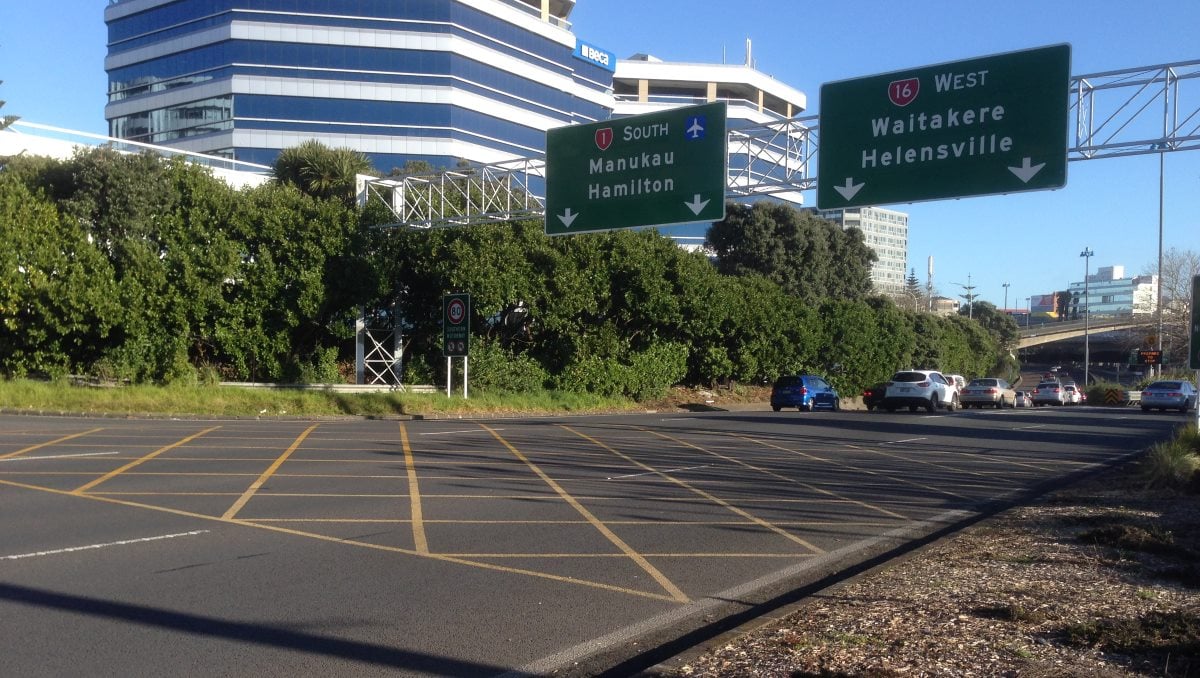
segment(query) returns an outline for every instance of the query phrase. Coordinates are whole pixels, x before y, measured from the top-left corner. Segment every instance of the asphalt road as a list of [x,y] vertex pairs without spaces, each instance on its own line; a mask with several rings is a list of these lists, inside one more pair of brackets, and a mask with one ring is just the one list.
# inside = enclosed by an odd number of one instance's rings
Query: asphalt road
[[625,675],[896,553],[919,540],[963,527],[979,516],[1115,462],[1171,432],[1184,416],[1082,407],[924,414],[751,412],[491,420],[379,421],[122,420],[94,418],[0,417],[0,654],[7,674],[24,676],[305,675],[371,676]]

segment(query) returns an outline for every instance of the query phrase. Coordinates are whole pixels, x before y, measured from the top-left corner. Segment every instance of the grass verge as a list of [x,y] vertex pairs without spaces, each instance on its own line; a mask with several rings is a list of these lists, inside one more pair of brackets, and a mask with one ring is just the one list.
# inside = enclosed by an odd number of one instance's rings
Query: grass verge
[[402,415],[445,416],[500,416],[519,413],[581,413],[630,410],[638,407],[633,401],[591,395],[556,392],[533,394],[478,394],[465,399],[459,395],[395,393],[348,394],[329,391],[281,389],[255,389],[215,386],[127,386],[109,387],[77,386],[64,382],[45,382],[18,379],[0,381],[0,409],[24,412],[127,416],[147,415],[241,417],[276,416],[314,417],[321,416],[358,416],[377,417]]

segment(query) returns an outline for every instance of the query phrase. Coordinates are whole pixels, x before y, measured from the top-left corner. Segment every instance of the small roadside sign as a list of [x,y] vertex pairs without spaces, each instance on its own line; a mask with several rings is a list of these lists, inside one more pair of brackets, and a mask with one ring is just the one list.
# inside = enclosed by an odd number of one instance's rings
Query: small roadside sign
[[445,357],[466,357],[469,352],[470,322],[470,294],[446,294],[443,299],[443,353]]

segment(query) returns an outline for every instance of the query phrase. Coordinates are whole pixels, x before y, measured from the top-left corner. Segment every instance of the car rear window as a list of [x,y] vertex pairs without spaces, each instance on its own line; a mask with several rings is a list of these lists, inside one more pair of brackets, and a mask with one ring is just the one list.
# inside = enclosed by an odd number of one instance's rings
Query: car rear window
[[774,385],[775,388],[780,388],[793,387],[802,385],[802,379],[797,376],[782,376],[777,379]]
[[1151,389],[1174,390],[1182,388],[1182,383],[1177,381],[1173,382],[1160,381],[1152,384],[1147,388]]
[[1056,388],[1062,386],[1060,382],[1054,381],[1052,382],[1043,382],[1038,384],[1037,388],[1041,389],[1042,388]]
[[986,386],[987,387],[998,386],[998,380],[994,379],[975,379],[970,382],[970,386],[982,387]]
[[917,372],[898,372],[893,376],[892,381],[905,382],[920,382],[929,379],[927,375]]

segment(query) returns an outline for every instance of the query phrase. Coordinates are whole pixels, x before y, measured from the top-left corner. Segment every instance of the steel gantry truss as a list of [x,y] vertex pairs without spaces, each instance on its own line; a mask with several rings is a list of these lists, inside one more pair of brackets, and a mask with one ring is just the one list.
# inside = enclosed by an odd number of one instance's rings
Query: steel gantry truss
[[[1067,160],[1074,161],[1200,149],[1200,82],[1200,60],[1182,62],[1077,76],[1070,78],[1070,110],[1075,132]],[[418,228],[465,225],[544,217],[545,161],[537,157],[427,174],[366,180],[360,195],[361,201],[380,200],[392,211],[395,226]],[[816,159],[819,148],[819,116],[807,116],[729,130],[728,135],[729,170],[726,196],[734,198],[770,195],[800,202],[799,193],[816,188]]]

